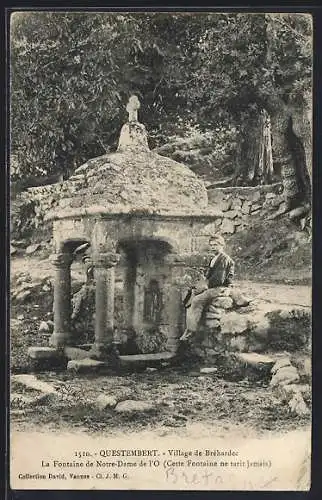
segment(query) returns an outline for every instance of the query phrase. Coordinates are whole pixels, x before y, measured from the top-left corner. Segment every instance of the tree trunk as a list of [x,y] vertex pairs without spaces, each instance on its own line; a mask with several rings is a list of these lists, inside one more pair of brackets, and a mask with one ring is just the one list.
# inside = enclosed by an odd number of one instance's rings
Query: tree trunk
[[307,161],[307,156],[310,156],[310,152],[306,152],[303,144],[304,140],[295,133],[294,128],[293,110],[284,105],[280,105],[272,120],[273,136],[273,144],[274,166],[281,172],[284,188],[284,193],[288,209],[291,210],[302,205],[311,203],[311,183]]
[[239,165],[235,175],[235,180],[233,184],[243,186],[252,186],[273,183],[273,165],[270,118],[266,110],[263,109],[259,114],[248,119],[245,123],[243,129],[243,138],[241,143]]

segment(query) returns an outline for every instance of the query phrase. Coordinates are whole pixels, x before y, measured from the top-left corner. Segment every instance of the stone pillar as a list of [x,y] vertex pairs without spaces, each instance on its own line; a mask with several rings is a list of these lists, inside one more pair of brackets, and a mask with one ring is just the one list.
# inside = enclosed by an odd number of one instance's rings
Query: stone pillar
[[184,317],[183,313],[182,290],[182,285],[181,278],[186,265],[185,260],[178,255],[171,254],[166,257],[165,262],[168,267],[169,274],[164,287],[164,307],[162,321],[164,327],[166,328],[168,336],[167,347],[170,352],[176,352],[178,348],[180,335],[183,333],[183,323]]
[[96,289],[95,300],[95,341],[90,355],[100,358],[112,350],[113,342],[114,320],[114,303],[115,281],[115,266],[119,260],[120,255],[113,253],[101,253],[93,257],[94,258]]
[[145,276],[143,270],[138,265],[137,267],[136,278],[134,288],[134,303],[132,321],[132,325],[135,331],[138,332],[142,329],[143,324],[144,304],[144,296]]
[[54,331],[50,339],[50,345],[57,347],[63,347],[72,343],[72,338],[70,328],[71,304],[71,281],[70,268],[73,258],[70,253],[59,253],[51,257],[51,261],[55,267],[54,294]]
[[125,329],[131,329],[133,326],[133,320],[134,302],[135,298],[134,294],[135,290],[136,270],[136,267],[130,264],[132,263],[127,260],[124,278],[123,293],[123,309],[124,325]]

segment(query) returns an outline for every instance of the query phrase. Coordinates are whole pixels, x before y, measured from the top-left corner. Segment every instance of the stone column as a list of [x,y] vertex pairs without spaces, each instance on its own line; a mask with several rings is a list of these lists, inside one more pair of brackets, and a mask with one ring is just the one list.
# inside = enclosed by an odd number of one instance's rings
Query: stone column
[[138,332],[142,329],[143,324],[144,304],[144,294],[145,276],[143,271],[141,267],[137,266],[136,278],[134,286],[134,303],[132,321],[132,325],[135,331]]
[[166,257],[165,262],[168,266],[169,274],[164,287],[164,306],[162,322],[167,331],[168,335],[167,347],[170,352],[176,352],[178,348],[180,335],[183,333],[183,322],[184,318],[183,314],[182,289],[181,277],[186,266],[185,260],[178,255],[171,254]]
[[55,267],[54,294],[54,331],[49,342],[53,347],[63,347],[72,343],[72,338],[70,328],[71,304],[71,281],[70,268],[73,258],[70,253],[60,253],[52,256],[51,259],[52,263]]
[[95,341],[90,355],[100,358],[112,350],[113,344],[114,318],[114,303],[115,281],[115,266],[119,260],[120,256],[114,253],[101,253],[93,257],[94,258],[96,289],[95,302]]
[[135,296],[134,297],[135,289],[136,273],[136,269],[127,259],[125,272],[124,276],[123,295],[123,305],[124,325],[125,329],[131,329],[133,326],[133,316]]

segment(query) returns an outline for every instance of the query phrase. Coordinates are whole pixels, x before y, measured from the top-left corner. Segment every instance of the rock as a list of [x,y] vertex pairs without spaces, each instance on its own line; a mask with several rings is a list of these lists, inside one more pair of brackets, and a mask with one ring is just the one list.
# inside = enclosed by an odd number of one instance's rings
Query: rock
[[216,307],[215,305],[211,304],[210,304],[208,308],[207,312],[217,314],[221,316],[222,312],[222,310],[221,309]]
[[158,369],[154,367],[147,367],[145,371],[148,372],[152,373],[158,371]]
[[267,370],[269,372],[274,363],[274,359],[269,356],[255,353],[238,353],[234,355],[236,358],[247,366],[252,366],[250,367],[260,369],[262,370],[263,368]]
[[253,204],[251,207],[250,211],[251,213],[252,214],[256,212],[257,212],[262,209],[262,206],[259,204]]
[[149,412],[154,410],[155,408],[155,404],[154,402],[150,402],[133,400],[126,400],[117,404],[116,408],[115,406],[115,411],[119,413],[126,413],[145,412]]
[[241,208],[241,212],[242,214],[247,215],[250,213],[251,202],[247,201],[244,201]]
[[39,326],[39,330],[38,328],[39,333],[50,333],[50,330],[47,322],[43,321],[42,321]]
[[200,373],[203,374],[210,374],[215,373],[219,370],[218,369],[217,367],[202,367],[204,368],[200,368]]
[[280,399],[284,402],[288,403],[294,396],[296,393],[300,393],[306,400],[311,398],[311,389],[309,385],[307,384],[291,384],[287,385],[278,385],[274,387],[274,391],[279,398]]
[[233,302],[236,307],[244,307],[249,305],[250,301],[249,299],[245,297],[242,293],[237,290],[233,290],[233,288],[230,293],[231,299],[232,297]]
[[299,375],[295,367],[291,365],[280,368],[277,371],[273,376],[270,382],[270,387],[274,387],[278,385],[283,385],[292,384],[298,382],[300,379]]
[[221,318],[221,313],[219,312],[220,313],[216,312],[208,311],[205,313],[205,317],[208,321],[208,319],[212,320],[213,319],[220,320]]
[[95,403],[96,407],[101,410],[104,410],[108,408],[115,408],[116,404],[117,406],[117,402],[116,397],[103,394],[102,394],[98,396]]
[[293,397],[289,402],[288,404],[291,411],[293,413],[299,416],[303,416],[310,415],[310,411],[305,402],[300,392],[296,392],[293,396]]
[[11,380],[17,383],[19,383],[23,385],[28,388],[36,390],[45,394],[56,393],[56,389],[50,384],[46,382],[40,381],[36,376],[28,374],[21,374],[17,375],[12,375]]
[[15,296],[15,300],[18,302],[24,303],[27,299],[31,297],[31,291],[29,290],[24,290],[20,292]]
[[232,204],[231,200],[226,200],[228,201],[223,201],[217,205],[215,206],[222,212],[226,212],[231,208],[231,204]]
[[219,308],[226,309],[231,309],[233,305],[233,301],[231,297],[218,297],[215,302],[217,307]]
[[224,218],[220,228],[222,233],[225,234],[233,234],[235,230],[235,226],[232,220]]
[[17,249],[12,245],[10,245],[10,255],[12,256],[16,254],[17,253]]
[[271,372],[273,375],[276,374],[279,369],[289,366],[292,366],[291,362],[289,357],[283,357],[279,359],[278,359],[272,368]]
[[16,282],[16,284],[17,286],[27,282],[31,282],[32,280],[32,279],[29,273],[22,273],[17,277]]
[[210,329],[216,329],[220,327],[220,320],[216,319],[207,319],[206,317],[205,322],[205,326]]
[[256,202],[260,200],[261,196],[261,195],[260,191],[256,188],[247,193],[247,200],[249,201]]
[[224,334],[230,334],[234,335],[243,333],[247,331],[249,327],[249,318],[245,315],[241,315],[236,312],[232,311],[223,315],[221,319],[221,332]]
[[67,365],[67,370],[72,371],[76,373],[95,372],[105,366],[105,362],[96,360],[89,358],[84,358],[86,359],[70,360]]
[[41,245],[38,243],[39,244],[34,244],[30,245],[26,248],[25,253],[28,255],[30,255],[34,253],[39,249]]
[[228,219],[233,219],[237,217],[239,214],[239,212],[235,210],[230,210],[225,213],[225,217],[230,218]]
[[229,346],[230,350],[234,351],[243,352],[249,349],[248,341],[245,335],[237,335],[239,336],[234,336],[230,338],[229,342]]
[[239,212],[243,202],[242,201],[240,198],[234,198],[232,201],[232,203],[231,208],[235,210],[236,208]]

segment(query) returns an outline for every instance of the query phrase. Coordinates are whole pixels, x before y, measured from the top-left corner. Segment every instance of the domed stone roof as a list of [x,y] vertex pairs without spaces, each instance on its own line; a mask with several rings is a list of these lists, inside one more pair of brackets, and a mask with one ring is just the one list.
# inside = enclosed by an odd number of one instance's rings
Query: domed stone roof
[[136,97],[132,96],[127,107],[129,114],[129,121],[122,127],[117,151],[90,160],[76,169],[74,174],[66,183],[66,188],[62,190],[59,206],[65,212],[75,212],[78,207],[80,213],[127,213],[144,212],[148,214],[189,215],[200,214],[208,205],[207,191],[203,182],[186,166],[166,157],[161,156],[149,149],[146,128],[137,121],[137,111],[139,104]]

